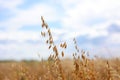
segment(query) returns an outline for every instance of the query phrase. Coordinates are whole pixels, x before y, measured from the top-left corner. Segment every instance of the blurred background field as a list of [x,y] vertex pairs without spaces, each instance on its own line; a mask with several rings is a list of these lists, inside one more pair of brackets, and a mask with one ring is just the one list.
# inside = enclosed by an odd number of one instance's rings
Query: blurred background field
[[[25,61],[19,62],[13,61],[9,61],[3,62],[5,61],[1,62],[0,63],[0,80],[50,80],[50,77],[50,75],[48,75],[47,74],[48,70],[48,65],[47,61],[40,61],[42,62],[34,61]],[[105,59],[98,59],[94,61],[94,69],[96,73],[95,76],[96,80],[110,80],[108,79],[108,75],[106,61]],[[63,65],[64,74],[67,78],[64,80],[74,80],[72,76],[73,76],[73,72],[74,68],[73,61],[70,59],[64,59],[66,60],[62,60],[62,65],[63,63],[62,67]],[[120,74],[120,59],[112,59],[110,60],[109,60],[111,67],[111,72],[114,77],[113,80],[119,80]],[[47,78],[48,76],[49,78],[49,79],[46,79],[45,75],[47,75]],[[56,80],[57,78],[53,79],[51,79],[52,80]],[[90,80],[92,80],[91,78]]]

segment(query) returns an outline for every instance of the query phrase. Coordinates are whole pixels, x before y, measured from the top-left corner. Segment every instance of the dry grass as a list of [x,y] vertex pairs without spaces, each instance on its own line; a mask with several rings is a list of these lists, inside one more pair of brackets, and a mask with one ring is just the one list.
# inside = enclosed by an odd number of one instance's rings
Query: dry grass
[[[61,77],[63,76],[63,79],[66,80],[120,80],[120,59],[115,59],[109,60],[109,63],[104,59],[101,59],[91,60],[86,63],[82,63],[82,62],[76,59],[75,61],[70,59],[65,59],[60,61],[61,63],[63,74],[61,76],[62,72],[60,73],[61,70],[58,70],[57,62],[57,64],[53,61],[47,61],[49,60],[39,62],[35,61],[36,62],[0,62],[0,80],[58,80],[62,79]],[[109,68],[108,65],[109,64]]]
[[[73,40],[75,47],[76,51],[77,52],[73,53],[73,59],[62,59],[61,61],[60,57],[64,57],[64,52],[65,51],[67,47],[67,43],[65,42],[59,44],[61,45],[59,45],[62,49],[63,51],[59,51],[58,48],[58,47],[55,43],[53,39],[53,37],[50,29],[44,20],[42,16],[41,18],[42,22],[42,28],[45,30],[41,32],[41,35],[47,40],[45,41],[48,46],[48,49],[52,51],[52,52],[49,57],[48,60],[43,60],[39,62],[38,61],[26,62],[25,61],[19,62],[0,62],[0,80],[120,80],[120,59],[116,58],[117,59],[108,59],[110,60],[100,58],[90,59],[89,58],[89,54],[82,50],[79,50],[76,40],[74,38]],[[81,55],[78,55],[79,54]]]

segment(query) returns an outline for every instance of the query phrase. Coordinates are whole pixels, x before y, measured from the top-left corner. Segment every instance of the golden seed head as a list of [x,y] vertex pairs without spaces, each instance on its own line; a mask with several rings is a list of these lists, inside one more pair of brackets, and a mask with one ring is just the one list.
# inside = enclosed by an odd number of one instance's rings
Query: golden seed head
[[51,45],[50,45],[48,49],[52,48],[51,47]]
[[48,44],[49,41],[47,39],[46,43]]
[[45,36],[45,32],[41,32],[41,34],[44,38]]
[[64,57],[64,52],[62,51],[61,55],[62,53],[62,57]]

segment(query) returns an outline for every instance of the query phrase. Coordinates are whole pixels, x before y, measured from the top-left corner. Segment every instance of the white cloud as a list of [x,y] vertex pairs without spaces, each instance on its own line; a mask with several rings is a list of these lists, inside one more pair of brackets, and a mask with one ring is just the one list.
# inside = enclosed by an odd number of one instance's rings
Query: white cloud
[[[110,36],[107,30],[110,25],[114,23],[120,26],[120,0],[74,0],[63,0],[59,1],[51,0],[57,2],[58,6],[62,8],[63,9],[62,11],[58,9],[53,5],[53,6],[48,3],[39,3],[35,4],[24,10],[25,9],[18,9],[17,6],[25,2],[22,0],[0,0],[0,7],[9,9],[15,13],[15,15],[11,18],[3,22],[0,22],[0,27],[4,27],[8,30],[6,31],[1,31],[0,34],[0,40],[14,40],[20,43],[18,44],[14,43],[6,45],[0,45],[0,49],[2,49],[2,51],[7,51],[8,58],[10,56],[9,52],[13,52],[13,56],[16,53],[20,53],[19,50],[22,53],[27,53],[24,55],[25,54],[21,54],[21,57],[26,56],[35,56],[33,55],[34,51],[35,53],[40,50],[42,57],[43,56],[48,56],[48,54],[42,54],[43,53],[48,53],[45,45],[42,44],[44,43],[41,43],[42,47],[36,44],[31,44],[25,43],[25,41],[30,40],[36,41],[38,40],[42,41],[41,40],[40,32],[26,31],[19,31],[19,28],[26,26],[33,25],[40,25],[41,28],[41,21],[40,17],[44,15],[45,19],[48,23],[50,22],[54,22],[61,21],[58,23],[61,23],[61,28],[52,28],[51,30],[53,34],[55,41],[60,40],[68,40],[75,37],[84,36],[88,35],[88,39],[96,38],[97,37],[104,36],[108,37],[105,44],[103,45],[112,44],[120,44],[120,39],[117,37],[120,36],[119,33],[113,33]],[[89,44],[85,46],[88,47],[97,47],[90,44]],[[100,20],[98,19],[102,19],[101,22],[96,23],[96,20]],[[89,25],[88,22],[92,23],[92,25]],[[116,51],[120,52],[119,51],[118,48]],[[97,50],[98,46],[97,48],[94,48]],[[62,14],[63,16],[60,15]],[[104,50],[103,53],[105,52]]]
[[[93,37],[106,36],[108,35],[107,30],[107,29],[109,26],[110,25],[116,21],[119,25],[120,14],[119,16],[120,10],[119,11],[120,6],[120,2],[119,0],[113,1],[115,0],[99,0],[101,1],[95,0],[90,0],[92,1],[86,0],[85,1],[79,0],[70,0],[70,2],[68,1],[61,1],[60,5],[61,4],[62,4],[64,9],[65,9],[65,16],[63,16],[62,20],[61,18],[62,26],[67,30],[69,30],[75,32],[80,34],[78,35],[84,34],[84,35],[88,34],[86,35]],[[96,25],[96,20],[95,22],[94,18],[100,20],[98,19],[103,19],[104,21],[100,23],[97,23]],[[91,25],[89,25],[85,22],[88,22],[91,21],[95,24]]]
[[40,37],[40,32],[26,31],[15,31],[5,32],[1,31],[0,34],[3,34],[1,35],[0,36],[0,40],[11,40],[21,42],[23,42],[27,40],[34,40],[32,41],[40,40],[41,36]]
[[47,46],[46,44],[45,46],[45,44],[41,42],[37,44],[29,44],[22,42],[24,43],[16,44],[17,43],[12,44],[0,45],[0,56],[1,54],[0,59],[14,59],[18,60],[25,59],[39,59],[38,53],[40,56],[41,59],[42,57],[45,58],[47,58],[49,55],[50,54],[48,50],[46,50]]
[[41,4],[39,4],[31,6],[29,9],[22,10],[18,9],[16,11],[16,7],[15,10],[16,15],[10,19],[6,21],[0,23],[1,24],[0,27],[6,27],[6,29],[12,31],[12,30],[16,30],[24,26],[29,25],[37,25],[41,24],[40,20],[41,22],[41,16],[45,16],[45,19],[48,21],[56,21],[57,20],[59,16],[57,16],[57,12],[56,12],[55,8],[52,7],[43,3]]
[[[95,37],[106,35],[107,35],[106,29],[107,29],[106,27],[111,24],[111,21],[119,21],[120,15],[119,16],[120,11],[118,10],[120,6],[119,0],[113,1],[115,0],[102,0],[98,1],[94,0],[90,1],[86,0],[87,1],[75,0],[76,1],[72,0],[68,1],[69,0],[64,1],[58,1],[58,3],[66,10],[62,13],[66,15],[62,17],[59,17],[60,12],[55,8],[54,7],[49,5],[49,4],[42,3],[38,4],[32,6],[26,10],[16,10],[17,15],[11,19],[8,20],[8,21],[1,23],[1,27],[7,27],[8,30],[14,30],[27,25],[34,25],[38,24],[38,26],[41,22],[40,17],[41,15],[45,16],[45,20],[50,21],[59,21],[57,20],[61,19],[62,28],[66,30],[67,32],[65,33],[69,33],[68,35],[72,34],[71,35],[72,38],[72,35],[77,33],[77,36],[84,35],[88,35],[94,38]],[[87,23],[85,22],[90,21],[96,22],[92,19],[95,18],[103,18],[107,20],[102,23],[98,24],[97,24],[90,26],[91,25],[86,25]],[[120,23],[118,22],[117,22],[118,24]],[[97,30],[99,29],[100,31]],[[17,2],[16,3],[17,5]]]
[[119,32],[115,32],[117,33],[110,34],[108,40],[107,38],[106,43],[111,45],[111,44],[115,45],[119,45],[120,43],[120,36],[119,38],[120,34]]
[[19,5],[23,3],[23,0],[0,0],[0,7],[4,9],[6,8],[7,9],[13,10]]

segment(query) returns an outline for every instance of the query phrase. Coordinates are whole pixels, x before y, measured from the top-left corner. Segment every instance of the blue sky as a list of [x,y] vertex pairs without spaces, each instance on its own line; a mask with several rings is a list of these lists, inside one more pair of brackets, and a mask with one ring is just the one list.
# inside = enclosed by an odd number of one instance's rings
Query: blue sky
[[67,49],[65,56],[68,57],[72,56],[73,51],[74,53],[72,38],[76,37],[80,49],[84,49],[87,51],[89,51],[91,56],[96,55],[104,57],[119,57],[120,55],[120,4],[120,0],[0,0],[0,58],[1,60],[6,59],[18,59],[16,60],[25,59],[39,59],[38,54],[39,54],[41,58],[47,58],[50,53],[47,49],[47,45],[45,44],[44,40],[40,35],[40,31],[42,30],[40,17],[43,16],[47,22],[53,34],[55,41],[57,45],[61,42],[66,41],[69,47]]

